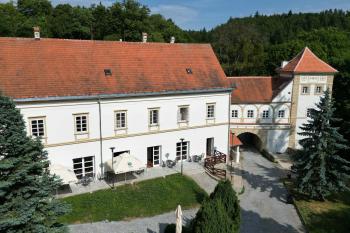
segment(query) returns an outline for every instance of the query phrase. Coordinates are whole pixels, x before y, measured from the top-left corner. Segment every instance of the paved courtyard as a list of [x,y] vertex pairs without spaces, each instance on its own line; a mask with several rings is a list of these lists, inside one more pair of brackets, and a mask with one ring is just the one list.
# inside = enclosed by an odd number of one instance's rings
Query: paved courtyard
[[303,226],[293,205],[286,203],[287,192],[283,185],[279,180],[284,173],[277,165],[264,158],[254,150],[250,149],[245,149],[242,153],[243,176],[244,180],[245,191],[241,198],[242,218],[241,233],[292,233],[305,232]]

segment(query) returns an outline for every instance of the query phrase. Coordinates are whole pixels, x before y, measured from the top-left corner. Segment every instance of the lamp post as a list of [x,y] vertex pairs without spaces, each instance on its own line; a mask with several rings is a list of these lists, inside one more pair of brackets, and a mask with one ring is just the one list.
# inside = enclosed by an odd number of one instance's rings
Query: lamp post
[[184,138],[180,138],[181,144],[181,156],[180,154],[181,158],[181,175],[183,175],[183,147],[182,149],[183,146]]
[[113,179],[113,190],[114,188],[114,177],[115,179],[114,174],[114,151],[115,147],[110,147],[110,149],[112,153],[112,165]]

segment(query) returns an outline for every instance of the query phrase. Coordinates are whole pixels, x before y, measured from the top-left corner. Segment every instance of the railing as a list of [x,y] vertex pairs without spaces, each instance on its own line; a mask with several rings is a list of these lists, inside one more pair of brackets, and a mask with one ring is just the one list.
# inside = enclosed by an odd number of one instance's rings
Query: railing
[[211,156],[204,159],[204,168],[211,174],[222,179],[224,179],[226,176],[226,170],[224,169],[215,168],[215,164],[216,165],[220,163],[226,163],[226,154],[223,153],[219,151],[215,150],[214,152],[214,156]]

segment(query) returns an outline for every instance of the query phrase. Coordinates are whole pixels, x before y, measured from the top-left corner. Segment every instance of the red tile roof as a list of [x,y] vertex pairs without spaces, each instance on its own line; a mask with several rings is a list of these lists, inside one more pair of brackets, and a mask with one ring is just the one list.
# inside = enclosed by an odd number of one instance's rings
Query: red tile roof
[[[206,44],[185,44],[116,42],[75,40],[52,39],[43,39],[39,40],[19,38],[0,38],[0,89],[4,94],[16,99],[27,98],[35,98],[100,95],[157,92],[204,90],[228,87],[227,79],[210,45]],[[112,75],[106,77],[103,69],[111,69]],[[186,68],[191,68],[192,74],[187,73]]]
[[287,65],[280,69],[280,72],[285,72],[304,73],[334,73],[338,72],[338,71],[320,59],[307,47],[305,47],[299,54],[290,61],[289,61]]
[[233,90],[231,96],[231,103],[270,103],[277,95],[281,91],[286,87],[288,83],[292,81],[292,78],[279,77],[263,76],[250,76],[246,77],[229,77],[228,79],[231,84],[237,87]]

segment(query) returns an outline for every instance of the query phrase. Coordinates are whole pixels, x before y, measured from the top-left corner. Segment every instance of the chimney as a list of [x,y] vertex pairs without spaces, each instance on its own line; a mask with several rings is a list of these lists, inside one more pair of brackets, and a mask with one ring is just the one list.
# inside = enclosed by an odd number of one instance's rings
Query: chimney
[[147,33],[143,32],[142,35],[142,42],[145,43],[147,42]]
[[286,61],[282,61],[281,66],[281,68],[283,68],[290,62]]
[[175,42],[175,38],[176,37],[172,36],[170,42],[172,44],[176,43]]
[[34,39],[36,40],[40,40],[40,28],[38,26],[34,26],[36,27],[33,27],[34,35]]

